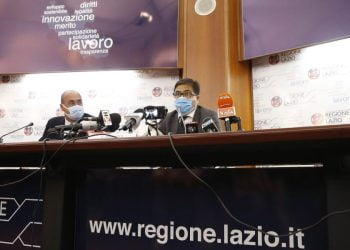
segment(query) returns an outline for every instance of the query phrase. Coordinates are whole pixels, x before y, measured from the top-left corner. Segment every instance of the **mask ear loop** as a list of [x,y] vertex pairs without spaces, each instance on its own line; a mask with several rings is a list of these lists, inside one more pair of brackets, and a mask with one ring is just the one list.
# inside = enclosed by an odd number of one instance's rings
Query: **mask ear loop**
[[61,103],[60,105],[60,109],[63,111],[64,115],[64,116],[67,120],[67,118],[70,120],[75,120],[73,119],[72,118],[68,112],[67,114],[65,110],[69,110],[67,111],[70,112],[69,108],[65,106],[65,105]]

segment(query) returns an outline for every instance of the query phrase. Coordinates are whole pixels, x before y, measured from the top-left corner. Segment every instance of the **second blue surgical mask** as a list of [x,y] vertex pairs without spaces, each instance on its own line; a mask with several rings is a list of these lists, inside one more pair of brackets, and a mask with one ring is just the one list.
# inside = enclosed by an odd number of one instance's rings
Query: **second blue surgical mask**
[[193,100],[182,97],[179,97],[181,98],[176,99],[175,103],[176,109],[180,111],[181,113],[181,115],[186,115],[190,113],[194,109],[194,105]]

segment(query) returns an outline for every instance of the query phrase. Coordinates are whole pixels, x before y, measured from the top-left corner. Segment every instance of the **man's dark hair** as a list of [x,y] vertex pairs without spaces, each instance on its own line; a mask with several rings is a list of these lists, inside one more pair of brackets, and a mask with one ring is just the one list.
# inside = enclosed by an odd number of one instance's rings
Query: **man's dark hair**
[[174,87],[174,92],[177,87],[177,86],[187,84],[185,85],[189,85],[193,87],[192,88],[195,94],[198,95],[200,94],[200,86],[198,82],[199,81],[196,81],[190,78],[183,78],[176,82],[175,86]]

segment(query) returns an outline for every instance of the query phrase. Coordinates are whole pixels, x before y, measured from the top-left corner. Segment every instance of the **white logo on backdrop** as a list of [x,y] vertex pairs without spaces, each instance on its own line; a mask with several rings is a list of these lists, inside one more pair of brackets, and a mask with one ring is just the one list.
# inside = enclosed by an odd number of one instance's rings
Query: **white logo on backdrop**
[[262,129],[312,126],[342,124],[350,123],[350,86],[349,82],[350,76],[350,62],[345,55],[350,45],[350,39],[345,39],[334,42],[297,50],[285,52],[256,59],[253,60],[253,66],[252,70],[253,76],[254,116],[254,125],[255,129]]

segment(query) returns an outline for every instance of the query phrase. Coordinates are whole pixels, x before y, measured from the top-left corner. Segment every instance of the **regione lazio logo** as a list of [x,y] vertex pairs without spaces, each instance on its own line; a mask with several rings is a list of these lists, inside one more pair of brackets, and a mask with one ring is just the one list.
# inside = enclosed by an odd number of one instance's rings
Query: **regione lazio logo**
[[153,96],[157,97],[161,96],[162,92],[162,89],[159,87],[155,87],[154,89],[153,87],[152,94]]
[[66,43],[69,51],[78,52],[83,56],[106,57],[109,53],[109,51],[113,46],[115,42],[112,38],[99,33],[97,29],[91,27],[95,20],[94,10],[98,7],[98,1],[85,1],[79,5],[79,8],[74,10],[74,13],[69,13],[64,4],[51,4],[46,7],[41,18],[41,22],[56,32],[59,38]]
[[282,98],[278,96],[274,96],[271,100],[271,104],[273,107],[277,107],[281,106],[282,102]]
[[323,115],[319,113],[316,113],[311,116],[311,121],[312,125],[316,125],[314,126],[321,125],[323,123],[324,119]]
[[24,129],[24,133],[27,137],[28,136],[32,135],[33,131],[33,128],[31,127],[27,127],[25,128]]

